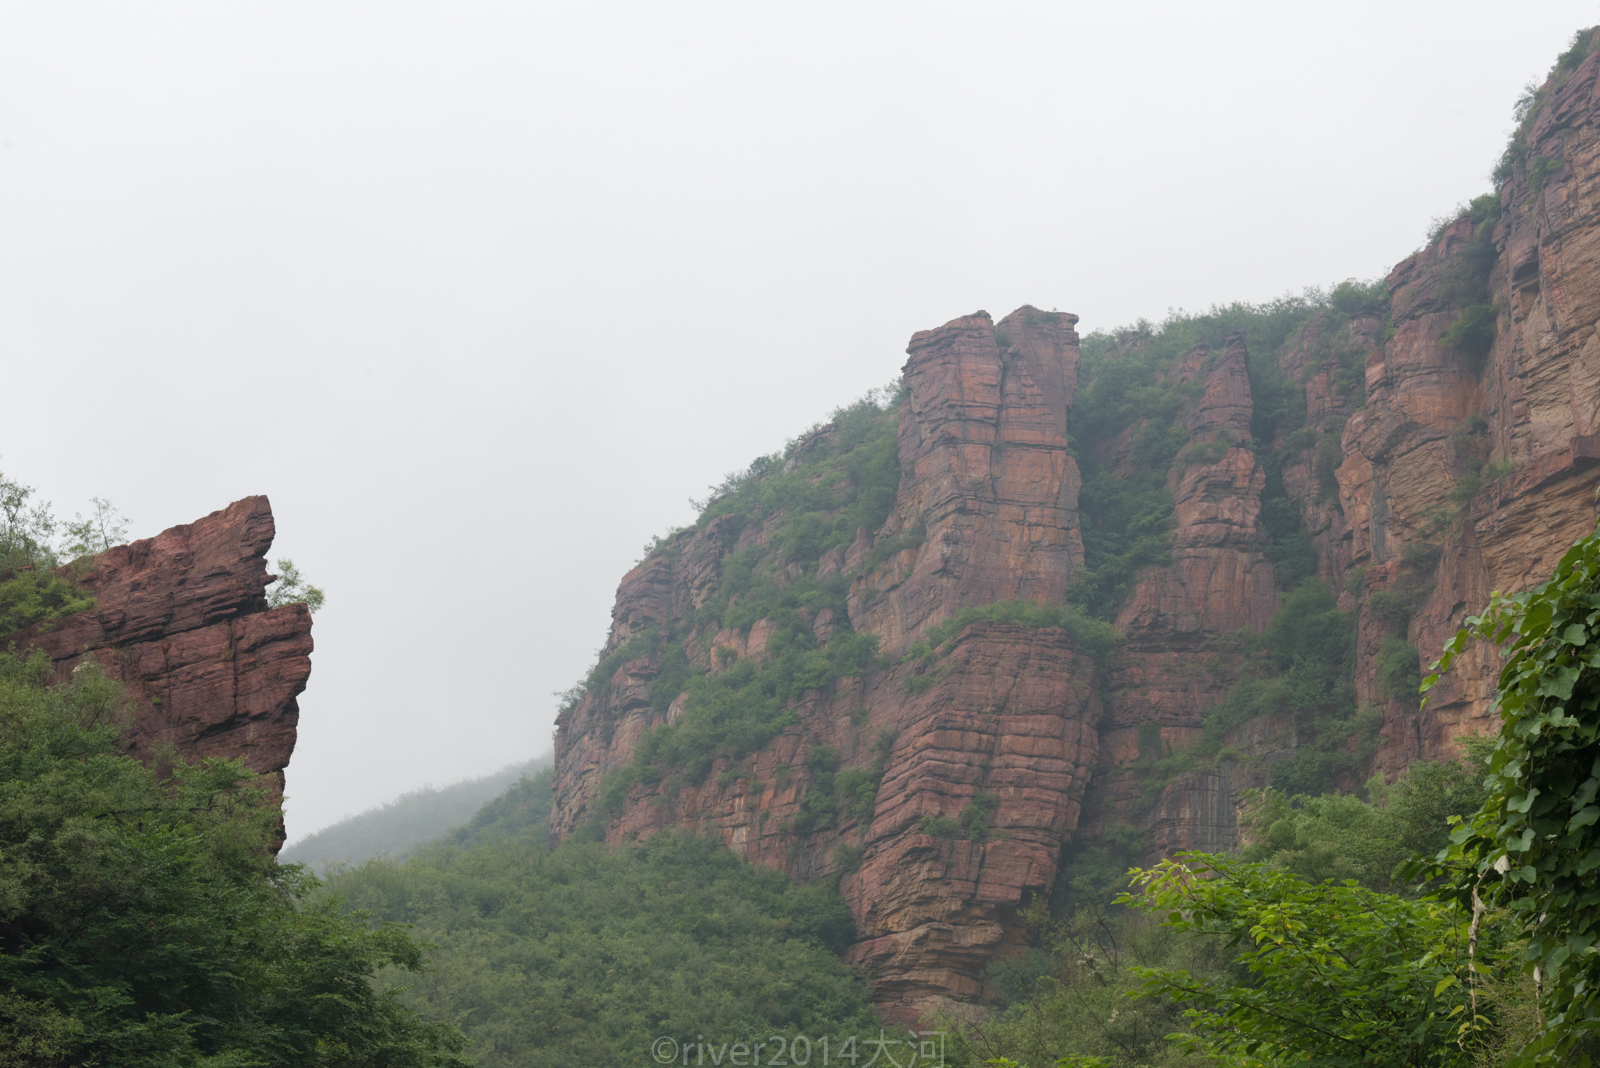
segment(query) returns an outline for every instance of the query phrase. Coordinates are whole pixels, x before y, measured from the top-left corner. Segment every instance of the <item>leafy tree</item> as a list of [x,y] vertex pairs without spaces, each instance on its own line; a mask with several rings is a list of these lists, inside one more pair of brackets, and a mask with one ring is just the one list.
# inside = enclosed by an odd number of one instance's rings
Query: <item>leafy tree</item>
[[952,1014],[939,1022],[951,1031],[952,1063],[1079,1068],[1165,1068],[1194,1063],[1167,1037],[1185,1026],[1181,1007],[1153,1000],[1137,1001],[1131,997],[1141,987],[1140,968],[1153,966],[1189,970],[1209,976],[1229,969],[1217,940],[1187,938],[1137,913],[1105,906],[1105,898],[1052,919],[1041,899],[1021,911],[1033,939],[1027,952],[995,961],[986,973],[987,989],[999,1000],[1000,1011],[990,1015]]
[[273,589],[267,593],[268,605],[274,608],[296,603],[304,603],[311,614],[316,612],[324,605],[325,595],[323,590],[306,582],[291,559],[281,558],[275,562],[279,573]]
[[66,541],[62,553],[69,559],[100,553],[125,542],[128,534],[128,518],[119,514],[112,503],[106,498],[93,497],[91,514],[88,518],[76,513],[73,521],[65,524]]
[[1482,754],[1462,760],[1414,763],[1390,786],[1377,777],[1367,784],[1371,803],[1352,795],[1291,796],[1270,788],[1253,797],[1241,818],[1249,841],[1241,852],[1246,860],[1267,862],[1313,881],[1353,879],[1371,889],[1404,894],[1411,886],[1407,878],[1396,878],[1397,870],[1418,855],[1432,855],[1449,843],[1450,819],[1477,810],[1485,795],[1482,786]]
[[1569,548],[1550,580],[1532,591],[1508,597],[1496,594],[1485,612],[1471,619],[1449,644],[1423,688],[1431,688],[1474,638],[1507,645],[1496,694],[1503,723],[1490,756],[1486,801],[1455,832],[1431,873],[1449,878],[1451,892],[1466,910],[1498,910],[1504,922],[1527,934],[1525,965],[1539,988],[1544,1020],[1541,1034],[1523,1050],[1518,1063],[1590,1063],[1590,1055],[1579,1048],[1584,1038],[1600,1033],[1600,837],[1600,547],[1600,535],[1590,535]]
[[0,474],[0,568],[10,569],[26,566],[42,568],[53,567],[57,562],[57,555],[53,546],[57,524],[48,502],[29,503],[36,490]]
[[296,866],[276,865],[269,850],[279,819],[258,778],[238,761],[174,762],[162,774],[121,752],[121,690],[90,663],[76,669],[69,682],[53,686],[50,660],[37,652],[26,657],[0,652],[0,1065],[116,1065],[120,1068],[323,1066],[466,1066],[461,1035],[452,1027],[425,1021],[371,981],[379,968],[420,971],[422,950],[401,931],[344,912],[334,900],[311,899],[318,882]]
[[1451,903],[1376,893],[1351,881],[1314,885],[1292,874],[1225,856],[1184,853],[1133,875],[1136,892],[1122,895],[1118,903],[1167,917],[1164,925],[1179,932],[1224,938],[1250,976],[1195,976],[1185,969],[1145,968],[1143,994],[1185,1003],[1193,1033],[1176,1036],[1181,1045],[1232,1063],[1268,1066],[1312,1064],[1333,1068],[1373,1065],[1466,1068],[1474,1062],[1478,1025],[1469,988],[1462,981],[1469,953],[1469,923]]

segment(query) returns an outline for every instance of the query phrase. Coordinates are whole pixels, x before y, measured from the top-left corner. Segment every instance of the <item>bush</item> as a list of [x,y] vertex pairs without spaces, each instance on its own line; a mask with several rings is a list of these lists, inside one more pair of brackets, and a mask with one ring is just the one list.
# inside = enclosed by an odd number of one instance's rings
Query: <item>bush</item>
[[95,597],[50,571],[24,570],[0,582],[0,635],[13,634],[37,623],[51,623],[66,616],[91,609],[95,606]]
[[1384,638],[1375,661],[1380,692],[1387,698],[1398,698],[1411,702],[1417,699],[1417,690],[1421,683],[1420,654],[1416,647],[1402,638]]
[[1355,649],[1355,614],[1339,610],[1331,592],[1316,579],[1307,579],[1284,597],[1265,634],[1239,636],[1247,668],[1223,701],[1203,713],[1201,737],[1168,755],[1156,757],[1159,747],[1149,746],[1153,758],[1146,758],[1143,744],[1139,764],[1142,803],[1150,804],[1175,777],[1212,766],[1227,755],[1224,746],[1228,734],[1243,723],[1272,714],[1293,715],[1301,732],[1301,743],[1290,757],[1272,766],[1272,782],[1279,788],[1305,793],[1335,789],[1340,778],[1363,766],[1374,751],[1382,714],[1357,707],[1352,683]]
[[1440,339],[1445,346],[1463,357],[1464,365],[1472,374],[1480,374],[1496,339],[1498,309],[1494,303],[1480,303],[1467,306]]
[[1080,651],[1102,662],[1113,654],[1120,634],[1107,623],[1090,617],[1073,605],[1055,605],[1013,600],[962,608],[954,616],[942,623],[928,629],[925,635],[929,656],[937,652],[939,648],[973,624],[984,623],[1004,623],[1032,629],[1059,628],[1066,632]]

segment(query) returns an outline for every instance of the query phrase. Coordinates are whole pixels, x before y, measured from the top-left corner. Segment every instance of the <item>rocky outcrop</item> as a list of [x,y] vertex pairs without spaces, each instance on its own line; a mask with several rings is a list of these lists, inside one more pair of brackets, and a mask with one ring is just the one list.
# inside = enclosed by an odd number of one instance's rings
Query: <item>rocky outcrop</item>
[[925,530],[927,550],[893,557],[857,579],[851,591],[850,615],[857,628],[880,636],[888,650],[900,653],[925,630],[965,606],[1017,599],[1060,603],[1084,556],[1077,514],[1080,475],[1066,439],[1080,362],[1074,315],[1040,312],[1025,306],[995,325],[983,311],[913,335],[903,373],[910,394],[901,416],[899,444],[902,478],[896,509],[879,537],[890,538],[915,525]]
[[263,588],[270,582],[265,559],[276,529],[266,496],[247,497],[199,520],[108,551],[60,570],[96,597],[94,609],[14,635],[18,649],[42,649],[63,678],[88,658],[100,664],[108,676],[123,683],[133,714],[127,739],[130,749],[144,760],[163,760],[170,752],[186,759],[238,758],[267,779],[280,798],[299,720],[296,696],[304,690],[310,673],[311,617],[303,604],[269,609]]
[[[1151,853],[1236,846],[1240,799],[1316,734],[1286,708],[1232,726],[1211,766],[1160,783],[1145,770],[1202,737],[1204,719],[1242,678],[1265,677],[1251,635],[1267,631],[1290,575],[1313,573],[1356,618],[1355,696],[1384,722],[1372,765],[1342,772],[1347,789],[1373,770],[1393,776],[1412,761],[1455,754],[1460,736],[1493,730],[1494,649],[1474,648],[1425,707],[1402,684],[1410,656],[1421,668],[1493,590],[1523,590],[1544,578],[1568,545],[1594,527],[1600,468],[1600,149],[1595,127],[1599,53],[1551,82],[1525,135],[1527,154],[1493,204],[1480,203],[1392,271],[1383,292],[1343,288],[1274,350],[1250,352],[1243,334],[1215,338],[1166,364],[1157,385],[1176,406],[1175,426],[1139,424],[1093,442],[1072,435],[1080,356],[1074,316],[1021,308],[996,324],[982,311],[912,336],[898,417],[899,484],[885,521],[811,563],[783,564],[773,581],[847,581],[848,597],[804,617],[820,644],[849,629],[878,638],[878,666],[794,696],[791,719],[771,741],[694,779],[664,773],[607,779],[630,764],[646,732],[685,715],[685,695],[661,692],[675,668],[667,655],[623,655],[631,640],[677,627],[690,669],[712,673],[769,661],[780,626],[771,618],[712,634],[686,626],[718,591],[726,567],[779,538],[785,515],[723,516],[675,536],[622,579],[600,678],[558,720],[554,838],[593,821],[614,841],[672,826],[701,827],[747,858],[807,879],[835,875],[859,927],[849,958],[870,968],[883,1010],[907,1021],[951,1000],[981,1001],[988,962],[1023,945],[1017,911],[1070,876],[1072,849],[1132,825],[1145,833]],[[1010,601],[1063,605],[1084,568],[1078,457],[1132,478],[1140,435],[1150,428],[1182,441],[1165,483],[1173,504],[1168,562],[1141,571],[1117,617],[1118,649],[1097,661],[1070,628],[975,621],[953,636],[942,626],[966,608]],[[833,446],[840,428],[826,425],[792,447],[784,471]],[[1117,338],[1105,359],[1147,360],[1149,334]],[[1280,572],[1283,523],[1299,520],[1296,563]],[[840,794],[846,774],[877,789]]]
[[[1484,644],[1464,658],[1422,710],[1407,696],[1384,693],[1375,662],[1384,639],[1404,638],[1418,648],[1422,664],[1431,663],[1465,618],[1485,605],[1492,590],[1519,591],[1543,581],[1568,545],[1593,529],[1600,458],[1600,271],[1600,226],[1592,197],[1600,178],[1600,141],[1596,130],[1599,53],[1589,56],[1558,85],[1552,84],[1527,133],[1528,159],[1543,166],[1519,168],[1499,192],[1498,220],[1463,217],[1446,228],[1435,243],[1399,264],[1387,279],[1393,298],[1393,337],[1373,349],[1366,362],[1367,405],[1345,425],[1338,491],[1349,530],[1351,563],[1362,573],[1358,694],[1385,707],[1384,741],[1376,766],[1391,776],[1412,761],[1456,753],[1454,738],[1498,729],[1490,699],[1499,656]],[[1446,333],[1475,304],[1493,304],[1497,329],[1493,347],[1478,355],[1450,343]],[[1378,595],[1388,595],[1388,612],[1371,610]]]
[[[1032,894],[1049,892],[1062,848],[1075,825],[1096,747],[1100,708],[1098,668],[1063,629],[975,622],[951,639],[925,689],[913,684],[921,666],[903,662],[798,700],[795,723],[766,748],[738,762],[719,761],[701,783],[636,783],[620,813],[607,819],[607,837],[624,840],[669,825],[696,825],[714,832],[741,855],[803,877],[842,874],[841,890],[853,907],[860,938],[849,957],[873,969],[882,1004],[895,1018],[914,1019],[946,997],[976,998],[987,962],[1023,935],[1014,915]],[[823,559],[819,573],[849,572],[848,624],[877,637],[891,661],[963,607],[1007,600],[1060,603],[1084,556],[1077,524],[1078,470],[1065,438],[1079,369],[1075,316],[1023,308],[995,324],[982,312],[913,337],[897,439],[902,477],[894,507],[881,531],[862,530],[841,559]],[[558,720],[555,838],[593,817],[605,774],[629,763],[644,731],[674,719],[682,702],[653,708],[648,689],[663,665],[647,656],[621,664],[607,684],[586,695]],[[653,625],[684,618],[705,602],[728,558],[768,539],[780,517],[738,528],[725,517],[680,537],[623,578],[605,655]],[[846,768],[873,768],[880,781],[869,812],[846,812],[836,822],[795,833],[807,818],[806,799],[834,774],[814,759],[819,752]],[[685,643],[692,661],[715,671],[718,655],[759,660],[771,628],[762,623]],[[973,818],[977,831],[925,833],[924,820]],[[906,547],[873,563],[869,551],[882,542]],[[798,457],[832,433],[825,427],[795,449]],[[834,624],[818,614],[819,635]]]

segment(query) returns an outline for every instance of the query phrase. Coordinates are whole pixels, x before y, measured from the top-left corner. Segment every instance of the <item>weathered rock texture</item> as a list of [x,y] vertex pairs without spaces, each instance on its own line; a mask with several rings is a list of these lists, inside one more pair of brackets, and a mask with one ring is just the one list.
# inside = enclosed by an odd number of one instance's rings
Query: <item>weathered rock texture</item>
[[1393,298],[1393,337],[1366,357],[1367,405],[1345,423],[1337,479],[1348,534],[1350,566],[1367,568],[1359,586],[1363,610],[1377,593],[1409,588],[1426,592],[1411,619],[1400,626],[1362,611],[1357,687],[1361,697],[1385,702],[1386,724],[1377,766],[1392,775],[1411,760],[1451,755],[1456,737],[1497,729],[1490,697],[1499,662],[1493,649],[1481,645],[1459,664],[1421,712],[1413,699],[1382,694],[1372,661],[1384,637],[1404,636],[1429,664],[1466,616],[1484,606],[1492,590],[1523,590],[1546,578],[1568,545],[1594,528],[1600,417],[1600,221],[1596,215],[1600,170],[1596,91],[1600,54],[1595,54],[1549,95],[1528,132],[1528,158],[1560,161],[1541,181],[1521,169],[1502,188],[1487,290],[1499,316],[1496,342],[1481,367],[1444,343],[1443,335],[1464,309],[1462,277],[1475,227],[1470,217],[1457,220],[1428,248],[1400,263],[1387,279]]
[[[1080,361],[1075,317],[1023,308],[996,324],[981,311],[911,338],[898,440],[902,478],[888,521],[817,564],[817,574],[849,574],[848,621],[825,609],[810,621],[821,642],[843,625],[878,636],[888,666],[803,695],[792,723],[768,746],[693,783],[633,783],[619,809],[601,812],[597,800],[607,772],[628,765],[644,732],[683,713],[682,697],[661,710],[648,691],[665,667],[650,656],[629,661],[559,718],[554,838],[598,817],[613,841],[671,826],[700,826],[748,858],[806,879],[846,870],[839,885],[859,924],[850,959],[871,967],[882,1007],[905,1020],[952,999],[981,1000],[986,964],[1022,944],[1017,910],[1061,881],[1065,845],[1129,824],[1143,828],[1156,852],[1237,844],[1239,795],[1303,742],[1292,714],[1268,714],[1233,729],[1223,762],[1148,791],[1137,765],[1190,743],[1240,670],[1243,645],[1226,635],[1267,629],[1281,598],[1261,518],[1269,476],[1303,519],[1320,577],[1357,616],[1356,694],[1383,709],[1384,727],[1372,768],[1393,776],[1413,760],[1451,755],[1460,736],[1493,730],[1494,649],[1477,648],[1426,706],[1383,685],[1377,654],[1409,641],[1424,665],[1492,590],[1523,590],[1547,575],[1567,545],[1593,528],[1600,453],[1600,146],[1596,130],[1597,53],[1548,94],[1528,134],[1529,159],[1544,158],[1540,176],[1521,169],[1500,189],[1500,219],[1463,217],[1389,275],[1390,317],[1359,308],[1316,313],[1275,352],[1248,352],[1242,335],[1195,349],[1163,372],[1185,397],[1178,417],[1185,443],[1169,473],[1174,510],[1169,564],[1145,570],[1116,620],[1124,638],[1102,667],[1064,630],[977,622],[955,637],[932,677],[903,653],[963,608],[1009,599],[1061,604],[1084,563],[1078,512],[1079,468],[1067,446]],[[679,535],[622,579],[606,654],[651,626],[688,619],[710,596],[730,555],[772,538],[779,516],[739,527],[726,517]],[[846,767],[875,767],[882,776],[873,811],[806,825],[806,802],[824,746]],[[1275,361],[1306,407],[1273,441],[1257,441],[1250,361]],[[774,628],[765,622],[684,643],[690,661],[704,670],[763,657]],[[1486,359],[1472,359],[1445,336],[1471,305],[1497,307],[1498,335]],[[998,800],[988,837],[953,840],[924,833],[924,817],[955,817],[989,796]],[[1131,431],[1111,441],[1076,441],[1113,472],[1129,459]],[[832,440],[825,426],[791,455]],[[1137,354],[1146,341],[1130,333],[1118,350]]]
[[983,311],[913,336],[904,373],[910,396],[901,416],[899,446],[903,474],[898,505],[879,537],[892,537],[916,523],[926,527],[926,551],[890,559],[857,580],[850,601],[851,619],[858,629],[882,636],[887,650],[898,653],[926,629],[962,607],[1015,599],[1060,602],[1084,556],[1076,511],[1080,477],[1066,440],[1079,367],[1077,316],[1042,312],[1025,306],[995,325]]
[[[1219,658],[1209,640],[1240,629],[1263,631],[1276,608],[1278,593],[1272,566],[1263,554],[1259,518],[1265,474],[1249,446],[1253,408],[1244,337],[1232,334],[1219,353],[1203,347],[1188,354],[1167,375],[1175,384],[1203,387],[1179,414],[1188,439],[1169,475],[1175,518],[1170,566],[1146,572],[1116,620],[1126,637],[1113,673],[1091,808],[1082,830],[1091,835],[1118,824],[1144,822],[1160,851],[1232,845],[1234,832],[1231,802],[1199,801],[1195,798],[1233,796],[1236,786],[1217,794],[1218,774],[1205,773],[1174,782],[1153,811],[1137,812],[1140,787],[1131,769],[1141,756],[1164,755],[1198,738],[1203,714],[1226,695],[1231,679],[1237,657]],[[1107,444],[1112,465],[1121,463],[1122,440]]]
[[75,581],[95,594],[95,608],[59,621],[54,630],[43,624],[13,637],[20,649],[39,648],[52,659],[61,678],[91,657],[124,686],[134,717],[126,739],[132,752],[147,760],[159,760],[169,751],[188,759],[238,758],[268,779],[279,797],[295,741],[298,716],[297,695],[304,690],[310,673],[311,617],[303,604],[269,609],[263,589],[270,582],[265,559],[276,529],[267,497],[248,497],[190,524],[173,527],[154,537],[106,550],[72,573]]

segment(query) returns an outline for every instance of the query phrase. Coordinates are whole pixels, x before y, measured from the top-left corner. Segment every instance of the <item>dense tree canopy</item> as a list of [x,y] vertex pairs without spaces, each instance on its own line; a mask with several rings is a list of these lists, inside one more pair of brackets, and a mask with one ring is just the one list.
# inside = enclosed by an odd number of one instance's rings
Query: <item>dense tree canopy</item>
[[706,838],[665,832],[617,849],[598,842],[569,841],[553,851],[544,846],[542,828],[530,822],[519,835],[516,805],[490,805],[479,823],[453,838],[482,844],[472,849],[443,845],[399,863],[377,860],[334,877],[331,890],[385,918],[415,925],[418,934],[437,944],[433,969],[416,983],[407,1000],[460,1022],[479,1064],[489,1068],[633,1065],[650,1062],[651,1044],[659,1038],[694,1041],[701,1034],[714,1043],[761,1042],[773,1035],[813,1038],[876,1035],[879,1024],[864,984],[838,958],[855,934],[849,911],[830,883],[796,885],[780,872],[750,865]]
[[268,848],[276,831],[277,811],[252,773],[236,761],[182,762],[158,771],[123,754],[119,745],[121,691],[92,665],[81,666],[67,683],[52,686],[52,665],[40,654],[0,653],[0,1065],[229,1066],[465,1066],[462,1037],[453,1027],[427,1022],[371,982],[378,968],[417,971],[422,952],[402,930],[347,913],[332,900],[311,900],[316,881],[296,867],[276,865]]

